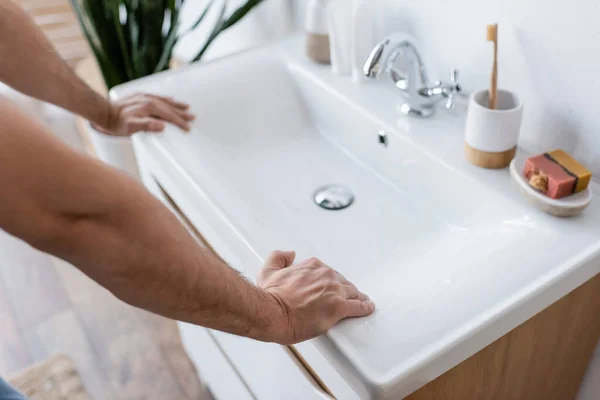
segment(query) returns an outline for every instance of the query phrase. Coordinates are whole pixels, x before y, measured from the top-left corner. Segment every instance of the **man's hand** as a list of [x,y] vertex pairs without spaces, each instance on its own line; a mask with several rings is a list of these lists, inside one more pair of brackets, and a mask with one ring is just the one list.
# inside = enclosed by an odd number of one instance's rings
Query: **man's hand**
[[0,60],[10,60],[10,62],[0,62],[0,81],[29,96],[51,103],[75,113],[92,122],[95,128],[105,133],[118,136],[127,136],[139,131],[159,132],[163,130],[166,122],[175,124],[184,130],[189,130],[189,123],[194,117],[188,113],[188,106],[169,98],[144,94],[136,95],[112,104],[103,96],[93,90],[64,62],[32,18],[16,1],[0,1],[0,38],[10,37],[12,40],[0,40]]
[[275,328],[273,333],[280,336],[273,340],[281,344],[292,344],[312,338],[324,333],[342,319],[349,317],[359,317],[371,314],[374,310],[375,306],[368,296],[362,293],[351,283],[340,274],[326,265],[316,258],[312,258],[293,265],[295,253],[277,251],[270,254],[257,279],[257,285],[276,299],[285,317],[285,326]]
[[171,123],[179,127],[185,131],[189,131],[189,123],[195,118],[188,110],[190,105],[176,101],[172,98],[148,94],[136,94],[111,103],[111,109],[109,113],[109,117],[103,127],[93,123],[94,128],[109,135],[118,136],[128,136],[140,131],[155,132],[161,132],[165,126],[165,122]]
[[62,107],[91,121],[95,129],[111,135],[120,136],[127,136],[139,131],[159,132],[163,130],[166,122],[171,123],[186,131],[189,130],[189,122],[195,118],[188,112],[189,106],[167,97],[145,94],[138,94],[113,103],[93,90],[63,61],[39,27],[17,2],[7,1],[0,1],[0,37],[10,37],[11,40],[0,40],[0,60],[11,60],[0,64],[0,81],[27,95]]

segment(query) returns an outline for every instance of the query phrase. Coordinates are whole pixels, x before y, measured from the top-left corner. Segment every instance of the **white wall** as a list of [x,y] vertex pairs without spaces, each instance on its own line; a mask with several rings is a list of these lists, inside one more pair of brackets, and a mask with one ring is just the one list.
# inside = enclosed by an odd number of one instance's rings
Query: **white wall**
[[492,44],[486,41],[486,24],[495,22],[499,23],[499,86],[516,91],[524,99],[525,108],[520,145],[532,151],[542,151],[560,147],[574,155],[600,177],[600,33],[600,2],[595,0],[550,1],[534,0],[384,0],[386,9],[386,31],[403,30],[413,34],[421,46],[432,78],[445,77],[451,67],[459,68],[464,89],[471,91],[487,87],[491,69]]
[[[491,68],[492,44],[486,41],[486,24],[495,22],[499,23],[499,85],[517,92],[524,99],[525,109],[520,145],[527,149],[538,152],[560,147],[573,154],[600,178],[600,124],[596,119],[600,112],[600,0],[544,1],[538,0],[376,0],[385,7],[385,31],[403,30],[412,34],[419,43],[432,79],[445,78],[451,66],[459,69],[463,86],[468,92],[487,87]],[[212,58],[240,49],[246,48],[280,36],[291,30],[294,17],[288,6],[294,0],[267,0],[248,19],[220,38],[208,56]],[[200,45],[205,33],[202,29],[179,45],[175,54],[186,60]],[[191,21],[199,12],[206,0],[187,0],[185,22]],[[302,9],[308,0],[296,0],[296,21],[302,21]],[[242,0],[229,0],[232,5]]]

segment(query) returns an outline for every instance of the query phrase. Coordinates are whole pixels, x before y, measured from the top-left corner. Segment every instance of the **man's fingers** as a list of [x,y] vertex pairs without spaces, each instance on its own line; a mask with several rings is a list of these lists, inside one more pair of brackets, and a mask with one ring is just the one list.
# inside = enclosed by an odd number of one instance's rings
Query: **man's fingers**
[[195,115],[192,114],[184,110],[178,110],[177,112],[187,121],[191,121],[195,119],[196,118]]
[[179,103],[173,100],[169,101],[165,99],[159,98],[153,98],[151,101],[156,103],[164,109],[169,110],[179,115],[187,121],[190,121],[196,118],[194,115],[188,112],[189,106],[182,103]]
[[151,117],[136,117],[128,120],[128,133],[131,134],[142,131],[151,132],[160,132],[164,130],[165,124],[161,121]]
[[151,94],[147,94],[148,97],[156,99],[161,100],[177,108],[185,110],[189,109],[189,104],[181,102],[178,101],[171,97],[157,95]]
[[348,299],[354,299],[358,300],[365,301],[369,300],[369,297],[363,293],[358,290],[354,285],[350,284],[343,284],[342,286],[345,298]]
[[172,111],[183,118],[186,122],[191,121],[195,119],[195,116],[184,109],[178,108],[166,103],[163,103],[162,106],[164,108]]
[[356,297],[348,297],[347,295],[347,298],[355,298],[361,300],[370,300],[369,296],[359,291],[358,290],[355,285],[346,279],[343,275],[338,272],[337,273],[339,278],[342,285],[347,286],[349,287],[348,292],[354,294],[358,293]]
[[185,118],[182,117],[174,108],[167,105],[163,103],[158,100],[153,100],[150,106],[149,106],[144,110],[149,113],[151,116],[159,118],[163,120],[174,124],[184,130],[189,132],[189,125]]
[[346,317],[361,317],[369,315],[375,310],[375,304],[371,301],[347,300],[346,305]]
[[294,251],[274,251],[269,254],[266,260],[264,265],[269,268],[278,269],[282,269],[288,267],[293,264],[296,255]]
[[119,103],[125,106],[136,104],[144,104],[149,101],[156,100],[164,102],[176,108],[182,110],[186,110],[190,108],[189,104],[178,101],[171,97],[152,94],[136,93],[125,97],[119,100]]

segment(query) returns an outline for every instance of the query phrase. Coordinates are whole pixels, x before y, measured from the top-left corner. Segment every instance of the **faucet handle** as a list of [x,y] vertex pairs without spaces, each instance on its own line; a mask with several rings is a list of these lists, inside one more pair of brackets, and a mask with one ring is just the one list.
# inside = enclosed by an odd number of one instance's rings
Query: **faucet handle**
[[451,68],[449,76],[450,82],[451,83],[457,83],[458,75],[458,70],[455,68]]
[[458,81],[458,70],[455,68],[451,68],[449,76],[449,83],[444,91],[444,96],[447,98],[446,103],[446,108],[449,109],[453,107],[455,101],[455,97],[461,93],[462,89]]

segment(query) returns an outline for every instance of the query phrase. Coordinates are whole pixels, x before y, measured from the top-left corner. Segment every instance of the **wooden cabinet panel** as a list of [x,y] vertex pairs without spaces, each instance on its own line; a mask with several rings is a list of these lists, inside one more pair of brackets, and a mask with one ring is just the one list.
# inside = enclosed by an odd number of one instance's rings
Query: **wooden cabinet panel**
[[406,400],[530,400],[536,399],[553,400],[568,400],[575,399],[588,365],[600,336],[600,274],[592,279],[490,345],[409,396]]

